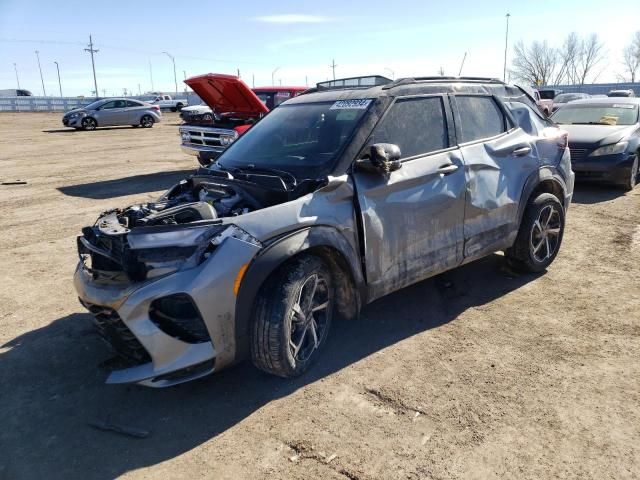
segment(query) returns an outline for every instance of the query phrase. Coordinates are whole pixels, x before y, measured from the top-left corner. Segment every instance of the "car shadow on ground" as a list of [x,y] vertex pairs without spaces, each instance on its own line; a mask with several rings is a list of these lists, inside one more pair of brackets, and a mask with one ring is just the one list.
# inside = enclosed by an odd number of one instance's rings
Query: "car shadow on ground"
[[584,183],[576,182],[572,199],[572,203],[583,204],[588,205],[613,200],[621,196],[625,195],[625,191],[619,187],[614,185],[602,184]]
[[165,190],[194,172],[195,170],[188,169],[131,176],[118,179],[109,180],[59,187],[58,190],[65,195],[94,199],[105,199],[129,195]]
[[[389,295],[366,307],[359,320],[335,322],[328,342],[317,364],[299,379],[287,380],[263,374],[247,362],[204,379],[175,387],[159,390],[135,386],[102,384],[107,374],[96,367],[111,356],[111,350],[95,335],[88,313],[75,313],[56,320],[47,326],[15,338],[0,348],[0,376],[3,392],[0,401],[3,427],[0,431],[0,478],[80,478],[111,479],[136,469],[154,465],[176,457],[212,439],[236,425],[272,401],[289,395],[299,389],[345,368],[387,347],[455,320],[462,311],[488,303],[534,280],[538,275],[514,273],[507,269],[502,256],[496,254]],[[148,438],[139,439],[91,428],[88,424],[97,418],[150,431]]]
[[[54,129],[42,130],[43,133],[83,133],[88,134],[93,131],[86,131],[82,129],[76,129],[72,127],[67,128],[59,129]],[[123,126],[99,127],[92,132],[95,132],[113,130],[118,130],[133,129],[138,128],[143,129],[138,126],[125,125]]]

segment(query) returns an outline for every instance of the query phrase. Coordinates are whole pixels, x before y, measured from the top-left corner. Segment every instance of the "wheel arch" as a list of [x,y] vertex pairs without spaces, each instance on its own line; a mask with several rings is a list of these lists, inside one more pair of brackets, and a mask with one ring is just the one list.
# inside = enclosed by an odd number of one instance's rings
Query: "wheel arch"
[[336,302],[336,313],[343,318],[355,318],[359,315],[363,297],[365,291],[359,256],[343,234],[333,227],[327,226],[314,226],[291,233],[272,242],[253,259],[244,275],[236,300],[235,328],[236,346],[236,356],[238,360],[249,355],[249,335],[255,299],[264,284],[274,272],[284,264],[302,254],[314,254],[326,261],[332,273],[332,277],[335,282]]
[[518,226],[521,223],[525,210],[531,199],[541,193],[550,193],[557,197],[560,202],[566,210],[566,204],[567,186],[565,182],[556,170],[550,167],[543,167],[529,176],[525,184],[518,208]]

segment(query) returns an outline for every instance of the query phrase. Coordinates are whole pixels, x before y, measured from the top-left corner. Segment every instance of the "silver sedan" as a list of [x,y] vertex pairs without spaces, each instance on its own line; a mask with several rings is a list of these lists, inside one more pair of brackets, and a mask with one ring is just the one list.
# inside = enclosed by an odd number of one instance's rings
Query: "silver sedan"
[[129,125],[136,127],[141,126],[145,128],[151,128],[155,122],[160,122],[162,117],[159,106],[132,99],[122,98],[110,98],[96,101],[84,107],[68,111],[63,117],[62,121],[64,126],[87,130],[94,130],[98,127],[109,126]]

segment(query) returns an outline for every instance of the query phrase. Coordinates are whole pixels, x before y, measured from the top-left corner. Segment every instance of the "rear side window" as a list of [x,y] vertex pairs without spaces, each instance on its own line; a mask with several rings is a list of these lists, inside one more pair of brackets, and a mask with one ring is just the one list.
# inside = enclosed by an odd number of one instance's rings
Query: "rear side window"
[[127,107],[139,107],[144,105],[141,103],[129,100],[127,100]]
[[456,100],[458,107],[461,124],[461,137],[458,143],[463,143],[490,137],[492,137],[506,131],[504,115],[492,97],[484,96],[456,96]]
[[390,143],[398,145],[403,158],[424,154],[443,149],[448,147],[448,135],[442,99],[438,97],[415,98],[399,99],[391,106],[389,111],[378,126],[373,136],[373,143]]

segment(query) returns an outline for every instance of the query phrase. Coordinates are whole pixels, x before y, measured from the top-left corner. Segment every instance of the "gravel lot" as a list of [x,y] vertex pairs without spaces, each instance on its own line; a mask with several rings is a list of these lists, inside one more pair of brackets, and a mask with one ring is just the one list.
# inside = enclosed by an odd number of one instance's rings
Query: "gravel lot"
[[[388,296],[367,307],[360,321],[336,323],[320,364],[300,379],[289,381],[263,375],[248,363],[190,384],[164,390],[104,385],[105,372],[97,367],[112,354],[93,331],[89,317],[77,301],[71,282],[76,261],[75,236],[104,209],[152,198],[195,168],[195,161],[179,152],[176,114],[167,114],[153,129],[111,128],[88,133],[62,129],[60,113],[1,113],[0,118],[0,179],[28,181],[27,185],[0,186],[0,478],[199,478],[340,479],[559,478],[640,479],[640,187],[630,194],[607,188],[577,186],[560,255],[545,275],[519,275],[509,271],[498,254]],[[138,439],[94,429],[89,424],[98,418],[150,431],[148,438]]]

